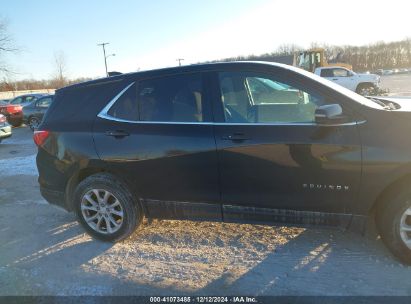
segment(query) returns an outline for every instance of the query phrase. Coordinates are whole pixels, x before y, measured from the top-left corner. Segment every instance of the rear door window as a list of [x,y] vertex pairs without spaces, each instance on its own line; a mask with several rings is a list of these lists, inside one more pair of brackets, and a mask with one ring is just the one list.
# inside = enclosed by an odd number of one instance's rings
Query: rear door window
[[194,74],[188,74],[169,76],[138,81],[130,86],[126,91],[122,92],[113,105],[108,111],[107,114],[112,117],[121,120],[133,122],[141,121],[154,122],[199,122],[210,121],[210,112],[209,107],[206,107],[203,94],[203,85],[202,76],[199,72]]
[[19,97],[14,99],[9,103],[12,104],[21,104],[23,102],[23,98],[21,97]]
[[37,107],[46,108],[48,108],[50,105],[52,101],[52,97],[45,97],[47,98],[43,98],[37,101]]
[[27,96],[25,97],[23,102],[26,103],[28,103],[37,99],[35,96]]
[[206,120],[204,116],[204,107],[202,77],[198,72],[197,74],[189,74],[165,77],[155,79],[145,80],[138,83],[137,98],[138,96],[140,119],[141,121],[162,122],[202,122]]

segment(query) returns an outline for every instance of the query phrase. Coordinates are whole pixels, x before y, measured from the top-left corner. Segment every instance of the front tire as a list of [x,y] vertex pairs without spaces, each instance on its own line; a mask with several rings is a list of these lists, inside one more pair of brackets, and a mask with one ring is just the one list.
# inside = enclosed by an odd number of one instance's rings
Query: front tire
[[23,122],[22,119],[10,119],[8,122],[14,127],[19,127],[21,126]]
[[90,235],[101,240],[115,242],[122,240],[128,237],[141,225],[143,217],[143,212],[139,202],[132,194],[126,185],[118,180],[114,175],[103,173],[98,173],[88,177],[77,186],[74,196],[74,205],[78,220]]
[[384,203],[377,211],[377,226],[383,241],[393,254],[402,262],[411,265],[411,189],[397,194],[390,199],[384,202]]
[[375,91],[375,89],[373,85],[371,84],[359,84],[356,90],[356,94],[357,93],[363,96],[367,96],[372,95]]

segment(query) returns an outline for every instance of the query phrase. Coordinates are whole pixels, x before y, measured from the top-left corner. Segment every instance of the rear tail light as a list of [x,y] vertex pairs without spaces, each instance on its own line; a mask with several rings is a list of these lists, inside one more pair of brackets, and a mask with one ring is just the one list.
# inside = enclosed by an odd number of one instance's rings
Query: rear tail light
[[34,141],[37,146],[42,146],[46,140],[49,136],[50,132],[48,131],[35,131],[33,135],[33,139]]
[[6,121],[6,117],[5,116],[0,114],[0,123],[5,123]]
[[8,106],[6,110],[6,112],[10,113],[11,114],[19,112],[23,111],[22,110],[22,106],[20,105],[16,105],[18,106]]

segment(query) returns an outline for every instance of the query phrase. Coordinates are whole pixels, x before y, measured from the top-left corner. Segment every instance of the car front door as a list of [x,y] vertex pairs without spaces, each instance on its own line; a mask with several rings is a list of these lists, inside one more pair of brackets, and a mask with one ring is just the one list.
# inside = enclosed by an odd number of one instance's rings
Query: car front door
[[334,68],[333,70],[332,68],[333,76],[331,80],[337,83],[346,88],[354,91],[355,89],[355,79],[353,78],[353,74],[348,70],[341,68]]
[[186,218],[193,217],[206,219],[213,218],[221,218],[221,208],[219,200],[218,169],[217,155],[211,115],[211,109],[207,95],[208,90],[204,89],[204,76],[200,73],[159,77],[126,83],[124,90],[117,95],[98,116],[94,125],[94,139],[98,154],[107,165],[110,171],[125,179],[134,186],[139,196],[145,203],[149,217],[173,217]]
[[[345,122],[338,125],[324,126],[316,123],[314,115],[317,107],[330,103],[339,103],[339,101],[323,93],[318,83],[291,72],[275,69],[249,72],[233,70],[216,73],[215,80],[214,112],[216,117],[215,132],[219,162],[222,204],[226,213],[239,212],[235,216],[244,217],[242,209],[254,213],[261,208],[330,212],[344,212],[347,205],[355,200],[360,180],[361,166],[361,145],[356,123],[350,115],[345,105],[341,104],[346,117]],[[233,214],[225,214],[224,218],[229,218]]]

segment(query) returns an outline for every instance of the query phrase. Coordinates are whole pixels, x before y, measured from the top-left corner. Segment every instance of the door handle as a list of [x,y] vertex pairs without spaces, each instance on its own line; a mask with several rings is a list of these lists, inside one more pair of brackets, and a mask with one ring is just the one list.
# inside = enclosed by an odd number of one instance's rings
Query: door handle
[[241,141],[247,140],[251,138],[247,137],[244,133],[233,133],[235,134],[226,135],[222,136],[223,141],[224,140]]
[[107,136],[112,136],[116,138],[122,138],[130,135],[131,134],[123,130],[115,130],[113,131],[106,131],[105,134]]

